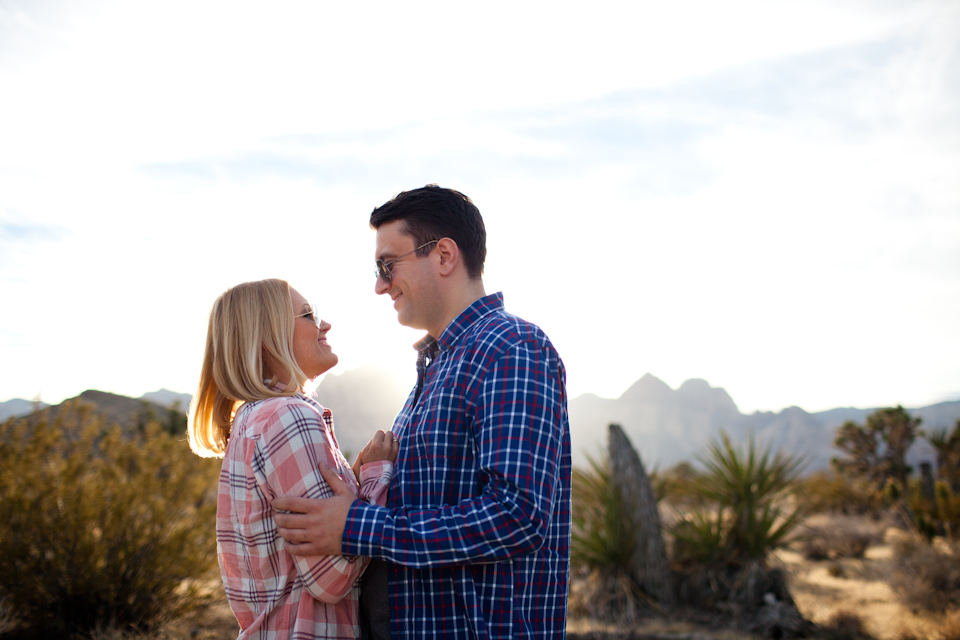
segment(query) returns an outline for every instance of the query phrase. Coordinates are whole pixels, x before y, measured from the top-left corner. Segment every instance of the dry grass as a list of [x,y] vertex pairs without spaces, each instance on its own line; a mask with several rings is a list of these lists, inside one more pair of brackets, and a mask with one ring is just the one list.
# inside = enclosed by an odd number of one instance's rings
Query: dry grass
[[881,640],[936,639],[943,619],[942,615],[915,609],[902,601],[899,593],[889,584],[897,569],[894,548],[895,544],[910,535],[900,530],[892,529],[882,530],[889,523],[862,516],[825,515],[811,517],[807,525],[827,530],[833,527],[857,530],[861,528],[879,542],[867,548],[862,558],[838,558],[831,560],[806,560],[798,544],[797,549],[778,552],[777,557],[790,577],[790,590],[802,614],[819,625],[822,633],[838,612],[855,612],[861,619],[866,633]]
[[902,537],[894,544],[893,553],[896,564],[896,571],[892,582],[904,603],[913,608],[931,612],[945,612],[960,605],[960,546],[941,543],[937,545],[927,543],[917,536]]
[[869,547],[882,541],[883,523],[868,518],[838,514],[821,514],[808,520],[801,535],[800,550],[808,560],[821,560],[843,558],[862,558]]
[[0,636],[17,628],[18,624],[18,621],[13,613],[12,609],[5,599],[0,599]]
[[944,620],[939,632],[938,640],[960,640],[960,611],[956,611],[947,615]]
[[104,626],[97,629],[91,634],[82,638],[84,640],[179,640],[187,639],[194,640],[233,640],[239,635],[239,626],[227,602],[221,585],[217,582],[210,587],[216,587],[215,598],[211,604],[182,618],[167,621],[152,632],[146,633],[130,628],[111,626]]
[[821,635],[825,640],[870,640],[874,637],[867,630],[863,618],[859,615],[848,610],[843,609],[834,613],[823,627]]

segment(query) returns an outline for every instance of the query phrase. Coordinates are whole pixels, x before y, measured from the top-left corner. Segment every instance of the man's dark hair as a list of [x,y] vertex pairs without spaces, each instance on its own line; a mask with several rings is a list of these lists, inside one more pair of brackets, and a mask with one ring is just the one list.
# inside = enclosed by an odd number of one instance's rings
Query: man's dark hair
[[[476,278],[482,274],[486,253],[486,234],[483,220],[478,209],[466,195],[452,189],[442,188],[434,183],[421,188],[402,192],[372,212],[370,218],[370,226],[375,229],[389,222],[402,221],[401,231],[412,237],[416,246],[446,237],[452,239],[457,245],[462,255],[469,277]],[[432,245],[416,251],[418,258],[426,255],[433,249]]]

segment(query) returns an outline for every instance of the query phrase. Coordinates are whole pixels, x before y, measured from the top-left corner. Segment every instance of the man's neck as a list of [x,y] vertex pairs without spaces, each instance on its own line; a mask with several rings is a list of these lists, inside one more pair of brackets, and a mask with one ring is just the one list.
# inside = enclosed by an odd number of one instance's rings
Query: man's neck
[[478,300],[487,295],[481,278],[473,279],[467,280],[465,284],[452,288],[451,294],[443,305],[443,312],[440,316],[437,323],[432,327],[428,328],[428,332],[437,340],[448,325],[465,310]]

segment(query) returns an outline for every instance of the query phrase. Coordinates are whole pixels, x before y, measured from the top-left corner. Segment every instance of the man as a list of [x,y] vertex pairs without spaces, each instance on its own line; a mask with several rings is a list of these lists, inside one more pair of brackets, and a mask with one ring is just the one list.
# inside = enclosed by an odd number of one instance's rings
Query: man
[[386,509],[355,500],[333,474],[324,472],[336,495],[326,500],[276,498],[273,508],[293,512],[274,516],[289,552],[300,555],[333,554],[363,555],[388,561],[391,629],[394,638],[562,638],[565,634],[569,571],[571,458],[564,366],[546,335],[537,327],[504,311],[502,294],[486,295],[482,279],[486,233],[479,211],[465,194],[430,185],[400,194],[371,213],[370,224],[376,230],[377,294],[390,295],[400,323],[429,332],[416,346],[418,380],[393,428],[401,447]]

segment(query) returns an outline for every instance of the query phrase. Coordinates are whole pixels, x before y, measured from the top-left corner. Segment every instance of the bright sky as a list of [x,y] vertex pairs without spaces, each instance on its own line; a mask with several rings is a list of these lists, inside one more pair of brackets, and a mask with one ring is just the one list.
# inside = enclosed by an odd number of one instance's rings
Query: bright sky
[[210,304],[225,288],[250,279],[285,277],[322,309],[343,371],[374,362],[411,378],[418,332],[400,327],[388,298],[373,295],[374,233],[366,226],[370,211],[400,191],[433,182],[468,193],[485,217],[488,232],[487,291],[503,290],[508,309],[545,328],[567,364],[569,392],[616,397],[647,371],[674,387],[694,376],[727,389],[742,410],[927,404],[960,394],[960,2],[858,1],[486,2],[60,2],[0,0],[0,400],[35,397],[55,403],[91,387],[134,396],[160,388],[194,392]]

